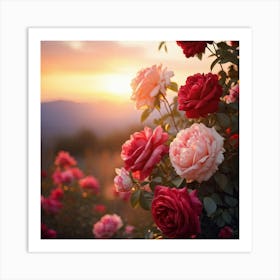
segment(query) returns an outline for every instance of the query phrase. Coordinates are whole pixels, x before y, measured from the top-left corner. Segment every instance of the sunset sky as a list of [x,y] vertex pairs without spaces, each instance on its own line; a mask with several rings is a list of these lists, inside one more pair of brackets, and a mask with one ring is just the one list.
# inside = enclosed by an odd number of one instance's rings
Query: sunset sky
[[177,46],[176,42],[167,42],[168,53],[163,50],[158,51],[159,42],[154,42],[148,41],[144,42],[108,41],[41,41],[41,101],[66,100],[80,102],[87,102],[104,100],[126,102],[130,100],[131,92],[130,83],[140,69],[152,66],[154,64],[161,64],[174,72],[173,81],[177,82],[179,86],[185,83],[187,76],[197,73],[206,73],[210,71],[209,66],[210,64],[208,59],[203,59],[201,62],[197,57],[186,59],[180,47]]

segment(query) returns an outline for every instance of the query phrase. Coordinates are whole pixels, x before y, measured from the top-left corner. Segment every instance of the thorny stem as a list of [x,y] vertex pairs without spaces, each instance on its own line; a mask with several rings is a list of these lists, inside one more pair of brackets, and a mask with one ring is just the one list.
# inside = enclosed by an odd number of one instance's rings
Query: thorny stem
[[[213,42],[213,46],[215,50],[215,54],[207,45],[207,48],[212,54],[218,58],[220,57],[216,54],[216,50],[217,51],[215,46]],[[221,68],[222,71],[225,72],[221,63],[219,61],[219,64]]]
[[169,103],[166,97],[162,94],[161,94],[164,100],[164,104],[167,111],[168,113],[168,109],[169,107],[169,112],[173,122],[175,128],[177,132],[179,132],[178,128],[176,124],[175,119],[173,114]]

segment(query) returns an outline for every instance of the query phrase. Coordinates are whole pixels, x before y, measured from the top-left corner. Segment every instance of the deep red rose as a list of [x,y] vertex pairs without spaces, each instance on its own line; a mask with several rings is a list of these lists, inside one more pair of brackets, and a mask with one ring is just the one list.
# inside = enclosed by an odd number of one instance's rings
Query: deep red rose
[[213,113],[217,111],[220,98],[222,94],[223,90],[221,86],[218,82],[218,76],[214,74],[210,73],[206,74],[201,74],[197,73],[197,74],[188,77],[185,85],[181,86],[179,90],[178,95],[179,110],[185,111],[187,118],[193,118],[206,117],[208,113]]
[[207,43],[212,43],[212,41],[176,41],[178,46],[180,46],[183,50],[183,52],[187,58],[195,56],[197,54],[202,53],[204,52],[207,45]]
[[163,156],[168,153],[168,147],[166,143],[168,139],[168,134],[158,125],[154,130],[146,126],[142,132],[136,132],[130,136],[130,139],[125,142],[122,146],[121,157],[123,160],[125,169],[132,172],[135,179],[143,180],[150,175],[155,165],[158,164]]
[[201,201],[197,198],[197,190],[194,190],[189,193],[187,188],[179,189],[175,188],[171,188],[164,186],[156,186],[155,191],[154,198],[152,202],[152,215],[156,224],[163,234],[170,238],[186,238],[193,237],[200,233],[201,230],[199,217],[202,211],[202,205]]
[[220,231],[218,235],[219,238],[232,238],[233,236],[233,231],[231,227],[227,226],[223,227]]

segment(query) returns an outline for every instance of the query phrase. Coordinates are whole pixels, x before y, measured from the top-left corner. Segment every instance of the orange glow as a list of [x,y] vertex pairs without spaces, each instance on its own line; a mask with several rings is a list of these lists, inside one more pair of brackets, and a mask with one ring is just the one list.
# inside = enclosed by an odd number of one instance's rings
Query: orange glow
[[[187,75],[199,72],[206,72],[203,64],[195,58],[186,60],[180,48],[173,42],[167,42],[168,54],[163,51],[158,51],[158,46],[159,42],[112,42],[108,41],[104,42],[98,41],[42,41],[41,46],[41,101],[63,100],[67,100],[79,102],[88,102],[96,100],[105,100],[127,102],[130,98],[132,91],[130,87],[131,80],[135,77],[137,72],[142,68],[149,67],[154,64],[161,64],[174,72],[175,76],[171,79],[179,84],[179,86],[185,82]],[[206,59],[206,65],[209,67]]]

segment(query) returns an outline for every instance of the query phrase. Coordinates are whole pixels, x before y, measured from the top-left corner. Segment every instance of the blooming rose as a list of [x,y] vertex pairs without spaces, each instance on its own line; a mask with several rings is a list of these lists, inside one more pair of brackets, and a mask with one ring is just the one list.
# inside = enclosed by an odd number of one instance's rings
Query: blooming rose
[[204,52],[207,45],[207,43],[212,43],[212,41],[177,41],[177,45],[181,47],[183,50],[183,52],[187,58],[195,56],[197,54],[203,53]]
[[233,238],[233,231],[231,227],[227,226],[223,227],[219,232],[218,237],[221,238]]
[[156,97],[159,93],[166,94],[167,86],[171,83],[170,78],[175,75],[172,71],[168,71],[167,68],[162,69],[162,65],[157,66],[156,64],[151,67],[145,68],[138,72],[136,77],[131,81],[131,87],[133,91],[131,99],[136,101],[136,108],[139,109],[146,106],[153,108]]
[[197,74],[188,77],[185,85],[181,86],[178,92],[178,98],[179,110],[185,111],[187,118],[194,118],[205,117],[209,113],[213,113],[217,111],[220,98],[222,94],[223,90],[221,86],[218,82],[218,76],[214,74],[210,73],[206,74],[207,75],[197,73]]
[[94,224],[93,229],[93,234],[94,234],[96,238],[109,238],[113,236],[123,225],[123,223],[120,217],[117,214],[109,215],[108,214],[104,216],[98,222]]
[[180,131],[170,145],[169,154],[171,162],[177,174],[183,178],[190,182],[195,180],[199,182],[206,181],[215,173],[218,168],[218,165],[222,162],[224,158],[223,154],[224,150],[223,145],[224,138],[219,135],[213,127],[209,128],[201,123],[195,123],[190,127]]
[[118,169],[120,168],[116,168],[115,171],[117,174],[117,175],[114,179],[114,184],[117,192],[123,192],[130,191],[133,185],[133,183],[129,175],[129,172],[124,168]]
[[146,177],[150,175],[155,165],[160,162],[161,158],[168,153],[168,146],[165,144],[168,139],[168,134],[164,132],[160,126],[157,126],[153,131],[150,127],[145,127],[143,131],[134,133],[130,137],[122,146],[121,157],[124,161],[125,169],[133,172],[134,178],[141,180],[145,179]]
[[76,160],[72,157],[71,157],[69,153],[65,151],[60,151],[57,156],[55,160],[55,165],[62,167],[67,167],[76,165]]
[[225,95],[223,98],[224,101],[228,104],[232,103],[238,100],[239,96],[239,84],[236,84],[236,85],[232,87],[229,91],[229,95]]
[[175,188],[171,188],[164,186],[156,186],[154,196],[152,203],[152,215],[155,222],[164,235],[171,238],[184,238],[193,237],[200,233],[201,230],[199,217],[202,211],[202,204],[197,196],[197,190],[194,190],[189,193],[187,188],[179,189]]
[[43,209],[47,212],[54,214],[58,213],[63,206],[63,204],[58,200],[51,197],[47,197],[41,196],[41,205]]
[[92,192],[97,194],[99,191],[99,183],[95,177],[91,176],[88,176],[84,178],[79,181],[79,185],[84,189],[91,190]]

